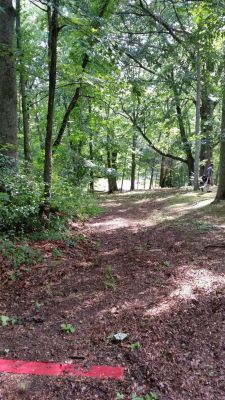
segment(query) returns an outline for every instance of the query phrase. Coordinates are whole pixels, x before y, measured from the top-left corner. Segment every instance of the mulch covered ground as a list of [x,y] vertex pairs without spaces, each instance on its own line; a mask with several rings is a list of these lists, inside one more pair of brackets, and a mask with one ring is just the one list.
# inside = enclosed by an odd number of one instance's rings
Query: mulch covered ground
[[[52,242],[37,242],[34,246],[41,249],[45,259],[31,268],[22,268],[18,280],[8,279],[7,265],[2,260],[0,291],[0,314],[18,319],[16,325],[0,326],[0,358],[74,363],[87,368],[93,365],[125,366],[125,379],[121,381],[66,377],[56,378],[6,374],[0,374],[0,400],[40,399],[63,400],[123,399],[131,400],[135,393],[142,398],[152,391],[158,400],[225,400],[225,276],[224,215],[219,206],[208,206],[213,198],[212,194],[197,195],[191,193],[167,190],[148,193],[120,194],[103,198],[103,214],[83,224],[74,224],[71,228],[78,240],[75,247],[70,247],[62,241]],[[118,332],[128,333],[128,339],[121,343],[114,343],[111,336]],[[75,333],[67,333],[61,329],[61,324],[71,324],[75,329]],[[59,252],[56,258],[56,247]]]

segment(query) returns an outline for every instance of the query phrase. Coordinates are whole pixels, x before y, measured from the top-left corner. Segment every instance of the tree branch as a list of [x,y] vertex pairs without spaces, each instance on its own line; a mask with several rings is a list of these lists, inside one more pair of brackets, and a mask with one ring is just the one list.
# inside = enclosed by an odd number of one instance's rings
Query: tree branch
[[35,6],[41,10],[45,12],[47,12],[47,9],[45,9],[35,3],[34,1],[30,0],[29,0],[30,2],[31,3]]
[[125,110],[123,106],[122,105],[122,109],[126,115],[126,116],[132,123],[134,127],[138,130],[141,135],[153,150],[157,152],[159,154],[165,157],[188,164],[188,160],[178,156],[176,156],[172,154],[163,152],[162,150],[156,147],[153,143],[148,137],[145,133],[143,129],[137,124],[136,119],[137,118],[134,118]]
[[146,140],[150,147],[159,154],[165,157],[170,158],[174,160],[182,162],[187,164],[187,160],[182,158],[183,157],[176,156],[169,153],[166,153],[161,150],[155,146],[152,142],[147,136],[144,132],[142,128],[138,125],[136,123],[135,127],[140,133],[142,137]]
[[[68,107],[65,113],[59,130],[56,138],[53,144],[53,148],[57,148],[60,144],[62,140],[71,113],[76,106],[79,100],[81,87],[77,87],[75,91],[74,95],[70,102]],[[104,4],[99,12],[98,17],[102,18],[107,10],[110,2],[110,0],[105,0]],[[86,68],[89,62],[89,57],[87,53],[85,53],[83,57],[82,64],[82,70],[83,72]],[[93,45],[95,43],[92,43],[92,47]]]
[[177,36],[175,32],[176,30],[163,20],[161,16],[154,13],[152,11],[147,5],[146,1],[144,6],[143,0],[139,0],[139,3],[142,10],[148,15],[157,23],[164,27],[168,32],[174,39],[174,40],[180,44],[182,44],[182,40]]
[[137,64],[143,69],[151,73],[151,74],[155,74],[155,71],[152,70],[147,67],[146,67],[129,52],[125,52],[125,54]]

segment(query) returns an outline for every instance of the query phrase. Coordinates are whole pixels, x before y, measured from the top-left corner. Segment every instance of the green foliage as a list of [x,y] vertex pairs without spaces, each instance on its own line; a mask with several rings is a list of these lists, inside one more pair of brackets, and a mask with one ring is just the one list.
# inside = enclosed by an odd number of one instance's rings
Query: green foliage
[[141,347],[141,345],[139,341],[137,341],[133,343],[130,345],[131,350],[139,350]]
[[125,398],[123,394],[119,392],[117,392],[116,395],[116,399],[114,400],[123,400]]
[[28,244],[18,243],[11,240],[5,237],[4,237],[0,239],[0,251],[2,256],[9,261],[11,265],[14,269],[18,269],[22,265],[26,265],[30,266],[38,262],[42,261],[43,258],[40,251],[32,248],[33,247],[28,246]]
[[53,187],[52,202],[52,206],[59,207],[59,215],[55,216],[54,223],[57,223],[57,219],[59,222],[63,220],[68,222],[76,217],[80,219],[84,219],[88,217],[96,215],[100,210],[100,209],[93,194],[89,193],[82,188],[76,187],[72,184],[66,180],[61,178],[57,180]]
[[41,196],[42,186],[40,185],[33,179],[28,176],[18,174],[10,176],[5,173],[5,171],[0,171],[0,231],[19,231],[40,229],[39,208],[41,201]]
[[[40,231],[47,228],[43,221],[40,212],[40,206],[43,202],[42,194],[43,192],[43,185],[34,176],[16,174],[10,177],[7,173],[6,169],[0,173],[0,231],[11,233],[20,232]],[[94,215],[99,212],[99,208],[93,195],[89,193],[81,188],[77,188],[71,183],[63,179],[56,181],[52,197],[51,209],[54,210],[51,215],[48,228],[58,229],[77,217],[83,219]]]
[[58,250],[57,248],[53,248],[52,251],[52,256],[55,258],[60,258],[62,255],[63,254],[62,251]]
[[71,324],[64,324],[64,323],[60,325],[60,327],[62,331],[68,333],[66,334],[71,334],[75,332],[75,329],[73,325]]
[[165,260],[163,263],[164,266],[166,267],[170,267],[171,266],[171,262],[169,260]]
[[0,321],[3,327],[9,326],[7,325],[10,323],[10,321],[13,326],[17,323],[17,319],[15,318],[11,318],[5,315],[1,315],[0,317]]
[[158,399],[156,395],[157,394],[155,394],[151,392],[150,393],[144,396],[139,396],[135,394],[132,395],[132,399],[130,400],[156,400]]

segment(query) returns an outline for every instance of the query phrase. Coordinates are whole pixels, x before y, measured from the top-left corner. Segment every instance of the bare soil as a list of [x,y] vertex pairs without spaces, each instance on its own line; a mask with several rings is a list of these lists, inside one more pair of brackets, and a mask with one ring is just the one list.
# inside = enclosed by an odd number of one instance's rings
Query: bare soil
[[[0,374],[0,400],[40,399],[45,400],[91,400],[95,399],[114,400],[123,395],[125,400],[131,400],[135,393],[142,398],[152,391],[158,400],[225,400],[225,244],[224,240],[225,214],[223,205],[211,205],[213,194],[194,194],[190,192],[169,190],[150,192],[135,192],[102,197],[103,214],[84,223],[74,223],[71,228],[77,241],[75,247],[70,247],[62,241],[53,242],[41,241],[31,245],[41,249],[45,259],[31,268],[21,267],[19,278],[14,281],[10,279],[7,262],[2,259],[0,291],[0,314],[17,318],[17,325],[0,326],[0,358],[73,363],[86,367],[93,365],[121,365],[125,367],[125,381],[42,377],[7,374]],[[129,333],[128,339],[121,343],[114,343],[110,337],[117,332]],[[66,333],[59,327],[62,323],[75,326],[75,333]],[[55,248],[59,252],[56,258]]]

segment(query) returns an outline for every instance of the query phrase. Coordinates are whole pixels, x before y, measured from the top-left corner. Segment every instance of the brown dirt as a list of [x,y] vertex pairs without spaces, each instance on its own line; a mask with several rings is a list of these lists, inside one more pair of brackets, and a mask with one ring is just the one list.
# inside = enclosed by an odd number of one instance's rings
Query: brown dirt
[[[0,374],[0,400],[40,399],[81,400],[103,399],[116,400],[118,392],[127,400],[131,400],[134,393],[143,396],[153,391],[159,400],[224,400],[225,396],[225,247],[206,247],[224,243],[224,214],[218,206],[210,207],[212,195],[202,195],[166,190],[153,192],[116,195],[103,198],[103,214],[83,224],[73,224],[74,236],[82,234],[75,248],[68,248],[61,240],[55,243],[39,242],[34,245],[40,248],[45,256],[44,261],[28,269],[22,267],[20,277],[15,281],[8,279],[7,264],[2,263],[1,269],[0,314],[18,318],[18,323],[14,326],[0,327],[0,358],[77,363],[87,367],[94,364],[123,365],[126,370],[124,382],[71,378],[30,377],[20,375]],[[121,344],[113,344],[110,335],[117,332],[128,332],[129,339]],[[75,334],[66,334],[59,329],[61,323],[71,323],[75,328]],[[64,253],[58,260],[51,255],[54,247]],[[131,344],[139,341],[140,349],[132,349]]]

